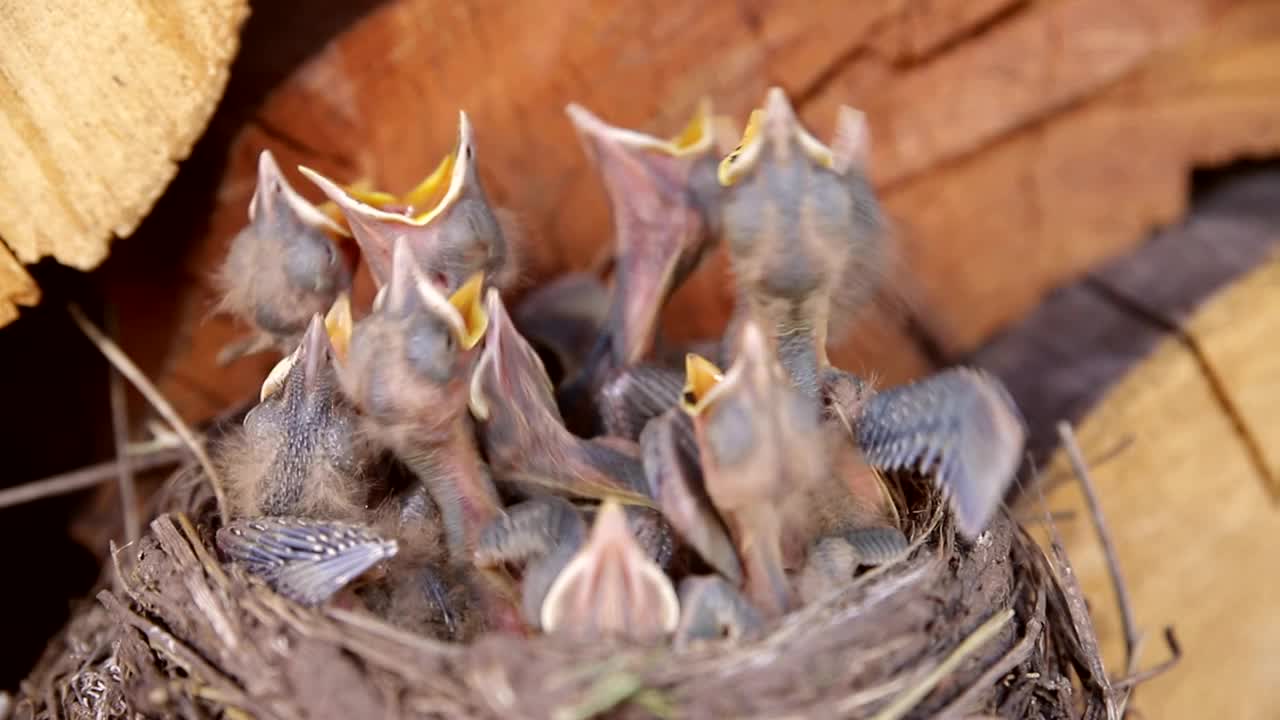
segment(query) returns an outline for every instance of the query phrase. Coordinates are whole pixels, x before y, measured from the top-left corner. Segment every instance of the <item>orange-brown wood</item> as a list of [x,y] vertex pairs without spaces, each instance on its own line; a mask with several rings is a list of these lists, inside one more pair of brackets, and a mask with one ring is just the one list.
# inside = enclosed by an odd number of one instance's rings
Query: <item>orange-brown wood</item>
[[[492,199],[520,217],[525,268],[531,278],[589,264],[612,231],[604,192],[584,158],[562,107],[577,100],[613,123],[661,134],[675,133],[703,94],[740,122],[769,85],[782,84],[817,135],[826,136],[840,102],[867,110],[873,134],[872,172],[896,225],[901,261],[883,301],[832,351],[835,362],[898,382],[928,370],[931,356],[902,320],[909,309],[945,358],[961,355],[1032,307],[1047,290],[1134,246],[1152,227],[1174,219],[1183,211],[1189,169],[1280,148],[1280,100],[1271,92],[1280,58],[1274,31],[1280,9],[1265,0],[930,2],[813,3],[802,13],[781,2],[706,3],[690,6],[595,2],[525,3],[395,1],[380,7],[334,41],[275,92],[234,146],[210,228],[188,268],[207,277],[243,220],[252,189],[253,157],[267,146],[287,165],[303,162],[344,181],[367,177],[390,190],[404,190],[428,172],[453,143],[457,108],[467,109],[475,126],[481,171]],[[161,383],[190,417],[206,416],[228,401],[249,396],[269,362],[253,358],[225,371],[211,367],[212,352],[239,332],[228,321],[203,319],[213,299],[204,291],[190,296],[184,324],[197,332],[169,358]],[[665,317],[672,336],[687,339],[716,333],[727,316],[729,296],[724,257],[714,257],[676,297],[679,306]],[[296,173],[289,172],[305,195],[319,197]]]

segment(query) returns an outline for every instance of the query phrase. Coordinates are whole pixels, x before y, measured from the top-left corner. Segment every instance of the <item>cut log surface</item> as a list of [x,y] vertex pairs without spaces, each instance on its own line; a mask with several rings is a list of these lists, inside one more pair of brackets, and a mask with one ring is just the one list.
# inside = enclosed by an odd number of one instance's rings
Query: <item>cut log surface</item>
[[[1034,311],[967,358],[968,362],[985,367],[1002,378],[1017,401],[1031,429],[1029,447],[1035,459],[1044,461],[1057,444],[1056,422],[1082,420],[1114,385],[1183,325],[1208,298],[1266,260],[1280,245],[1280,171],[1264,169],[1236,178],[1206,193],[1187,220],[1160,232],[1135,252],[1098,268],[1082,281],[1054,291]],[[1242,325],[1251,322],[1248,315],[1240,317]]]
[[[1032,308],[1048,290],[1135,246],[1153,227],[1173,221],[1184,211],[1188,171],[1280,149],[1280,97],[1272,93],[1280,66],[1280,6],[1269,0],[1106,0],[811,3],[800,13],[789,3],[756,1],[668,5],[659,14],[647,3],[515,3],[390,0],[329,45],[273,93],[232,151],[215,214],[187,269],[208,278],[245,218],[257,152],[270,147],[304,195],[319,196],[291,167],[302,162],[343,181],[365,177],[390,190],[405,190],[431,170],[454,141],[457,108],[468,110],[475,127],[481,172],[492,200],[516,212],[523,227],[526,274],[534,278],[588,264],[612,238],[605,194],[562,109],[578,101],[613,123],[663,135],[677,132],[704,94],[740,124],[770,84],[783,86],[818,137],[828,136],[839,103],[865,109],[872,127],[872,174],[895,221],[900,260],[885,297],[831,353],[836,363],[895,383],[923,374],[935,363],[962,355]],[[226,371],[212,367],[212,353],[243,331],[228,321],[208,321],[213,298],[206,288],[188,298],[175,352],[165,363],[160,381],[188,417],[204,417],[251,394],[261,379],[261,363],[251,359]],[[677,296],[664,320],[675,339],[701,338],[721,330],[731,301],[724,256],[717,253]]]
[[16,304],[32,305],[40,298],[33,281],[15,260],[30,264],[46,256],[78,269],[91,269],[105,259],[112,237],[130,235],[163,191],[208,121],[227,81],[228,68],[237,48],[239,27],[249,11],[245,0],[183,0],[162,3],[127,0],[106,6],[84,0],[53,0],[39,3],[0,0],[0,158],[0,237],[5,247],[0,247],[0,326],[16,317]]
[[[1272,549],[1280,532],[1280,515],[1262,480],[1276,475],[1280,452],[1280,359],[1271,340],[1280,332],[1280,257],[1275,258],[1214,298],[1184,324],[1199,351],[1171,338],[1111,391],[1077,431],[1086,455],[1103,454],[1121,438],[1133,437],[1127,449],[1093,468],[1095,485],[1111,529],[1139,625],[1148,631],[1143,656],[1145,668],[1168,657],[1159,631],[1173,625],[1185,653],[1175,670],[1140,687],[1135,705],[1146,718],[1274,718],[1280,703],[1276,648],[1280,638],[1280,579]],[[1109,669],[1122,674],[1123,635],[1112,598],[1112,585],[1077,485],[1065,482],[1047,496],[1050,509],[1075,511],[1075,519],[1061,526],[1078,577],[1092,607]],[[1069,474],[1066,459],[1057,457],[1048,468],[1054,477]],[[1236,414],[1222,412],[1224,394],[1232,399]],[[1253,457],[1259,447],[1266,461],[1261,469]]]

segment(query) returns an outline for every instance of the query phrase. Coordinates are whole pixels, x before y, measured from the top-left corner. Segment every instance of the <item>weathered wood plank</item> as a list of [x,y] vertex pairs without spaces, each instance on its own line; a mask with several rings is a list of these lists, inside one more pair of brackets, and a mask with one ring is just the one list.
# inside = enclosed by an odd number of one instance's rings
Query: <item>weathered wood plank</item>
[[[1275,647],[1280,635],[1280,615],[1275,612],[1280,583],[1271,549],[1280,530],[1280,515],[1264,489],[1237,420],[1220,411],[1219,381],[1240,401],[1249,433],[1255,433],[1272,462],[1280,450],[1280,402],[1280,355],[1259,350],[1280,331],[1280,260],[1278,256],[1214,298],[1192,317],[1188,326],[1212,357],[1217,380],[1206,375],[1201,361],[1183,343],[1170,339],[1107,394],[1106,398],[1080,425],[1078,435],[1087,455],[1102,453],[1124,435],[1135,439],[1125,451],[1094,469],[1095,482],[1113,534],[1139,624],[1149,632],[1143,656],[1146,667],[1164,660],[1166,652],[1158,637],[1162,627],[1173,624],[1185,651],[1176,670],[1141,687],[1136,706],[1147,717],[1176,718],[1204,717],[1271,718],[1280,704]],[[1065,482],[1047,497],[1052,510],[1075,510],[1076,519],[1062,527],[1080,582],[1089,597],[1109,667],[1115,673],[1123,655],[1123,640],[1112,600],[1111,583],[1076,486]],[[1059,456],[1048,467],[1053,476],[1067,474],[1067,463]]]
[[[130,235],[166,187],[208,121],[227,81],[228,68],[237,48],[239,28],[248,11],[246,0],[229,0],[158,3],[130,0],[107,6],[82,0],[33,3],[5,0],[0,5],[0,158],[0,237],[20,262],[32,263],[47,255],[78,269],[93,269],[106,255],[112,237]],[[15,316],[11,301],[28,304],[38,300],[30,278],[6,259],[0,278],[0,326]]]
[[1059,420],[1076,421],[1086,417],[1113,384],[1143,361],[1179,325],[1186,323],[1205,300],[1264,261],[1280,244],[1280,170],[1262,170],[1208,193],[1185,222],[1160,232],[1135,252],[1095,270],[1088,280],[1056,290],[1030,314],[972,355],[968,360],[988,368],[1004,379],[1027,417],[1031,430],[1030,448],[1034,457],[1043,462],[1058,443],[1054,427]]

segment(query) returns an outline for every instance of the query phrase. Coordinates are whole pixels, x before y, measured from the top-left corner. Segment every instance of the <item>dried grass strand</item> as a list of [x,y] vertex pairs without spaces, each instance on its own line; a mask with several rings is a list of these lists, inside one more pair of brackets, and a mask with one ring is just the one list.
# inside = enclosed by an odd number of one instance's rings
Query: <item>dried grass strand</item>
[[1080,486],[1102,550],[1113,586],[1120,615],[1126,650],[1126,673],[1134,673],[1138,647],[1142,640],[1140,632],[1137,628],[1127,586],[1109,528],[1102,511],[1091,475],[1070,423],[1060,422],[1057,426],[1057,432],[1074,474]]
[[[126,542],[131,545],[139,539],[141,530],[137,502],[136,486],[128,450],[129,438],[129,426],[128,409],[123,376],[112,364],[108,370],[108,386],[114,445],[118,471],[117,476]],[[112,335],[118,335],[118,323],[113,309],[108,312],[108,326]]]
[[85,316],[82,310],[72,302],[67,308],[80,329],[99,351],[143,396],[170,426],[190,449],[206,474],[214,492],[222,522],[227,523],[227,502],[220,478],[205,448],[168,401],[123,351]]
[[929,694],[938,683],[948,675],[964,660],[996,635],[1014,617],[1014,609],[1005,608],[994,615],[968,636],[933,670],[928,673],[920,682],[874,716],[872,720],[897,720],[905,715]]
[[[119,470],[117,460],[112,460],[0,490],[0,509],[87,489],[111,480],[116,477]],[[140,452],[130,451],[132,468],[138,473],[181,462],[190,452],[184,447],[167,446]]]

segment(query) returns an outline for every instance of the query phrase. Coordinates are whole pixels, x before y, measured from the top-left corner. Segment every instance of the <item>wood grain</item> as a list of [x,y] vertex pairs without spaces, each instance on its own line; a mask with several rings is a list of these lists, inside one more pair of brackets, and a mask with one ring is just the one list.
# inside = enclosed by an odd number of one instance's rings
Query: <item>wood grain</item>
[[[0,157],[5,158],[0,170],[0,237],[21,263],[34,263],[46,255],[78,269],[93,269],[106,255],[112,237],[130,234],[163,191],[209,119],[225,85],[229,65],[237,47],[238,30],[248,11],[246,0],[185,0],[163,3],[127,0],[107,6],[85,0],[55,0],[43,3],[2,0],[0,8]],[[6,250],[0,277],[0,325],[15,317],[14,303],[33,304],[39,297],[29,276],[11,263]]]
[[31,277],[8,249],[0,243],[0,328],[12,321],[18,316],[18,305],[32,306],[40,300],[40,291]]
[[[1235,419],[1219,411],[1217,392],[1197,357],[1179,340],[1166,340],[1149,359],[1117,385],[1078,429],[1086,454],[1101,452],[1122,436],[1132,435],[1136,441],[1119,456],[1093,468],[1097,490],[1110,523],[1139,624],[1148,631],[1143,664],[1150,667],[1166,657],[1159,630],[1173,624],[1185,654],[1176,670],[1141,687],[1136,706],[1146,717],[1175,718],[1210,717],[1273,718],[1280,703],[1275,646],[1280,638],[1280,615],[1275,612],[1280,583],[1271,549],[1280,530],[1280,516],[1264,489]],[[1272,462],[1280,448],[1278,403],[1280,355],[1259,351],[1261,339],[1280,333],[1280,257],[1276,257],[1218,296],[1192,317],[1186,327],[1209,352],[1218,378],[1240,400],[1250,432],[1257,433]],[[1075,511],[1076,519],[1062,527],[1077,574],[1091,603],[1109,669],[1115,673],[1122,659],[1122,634],[1112,600],[1111,584],[1076,486],[1065,482],[1047,497],[1050,509]],[[1054,475],[1067,473],[1066,459],[1057,456],[1048,468]]]
[[1060,421],[1079,422],[1101,401],[1108,389],[1145,359],[1164,340],[1175,333],[1206,300],[1265,261],[1280,245],[1280,170],[1266,168],[1232,175],[1230,180],[1201,194],[1187,219],[1156,234],[1134,252],[1092,270],[1087,278],[1054,291],[1033,311],[966,359],[1001,376],[1018,403],[1030,426],[1029,450],[1036,462],[1044,462],[1059,443],[1054,427]]

